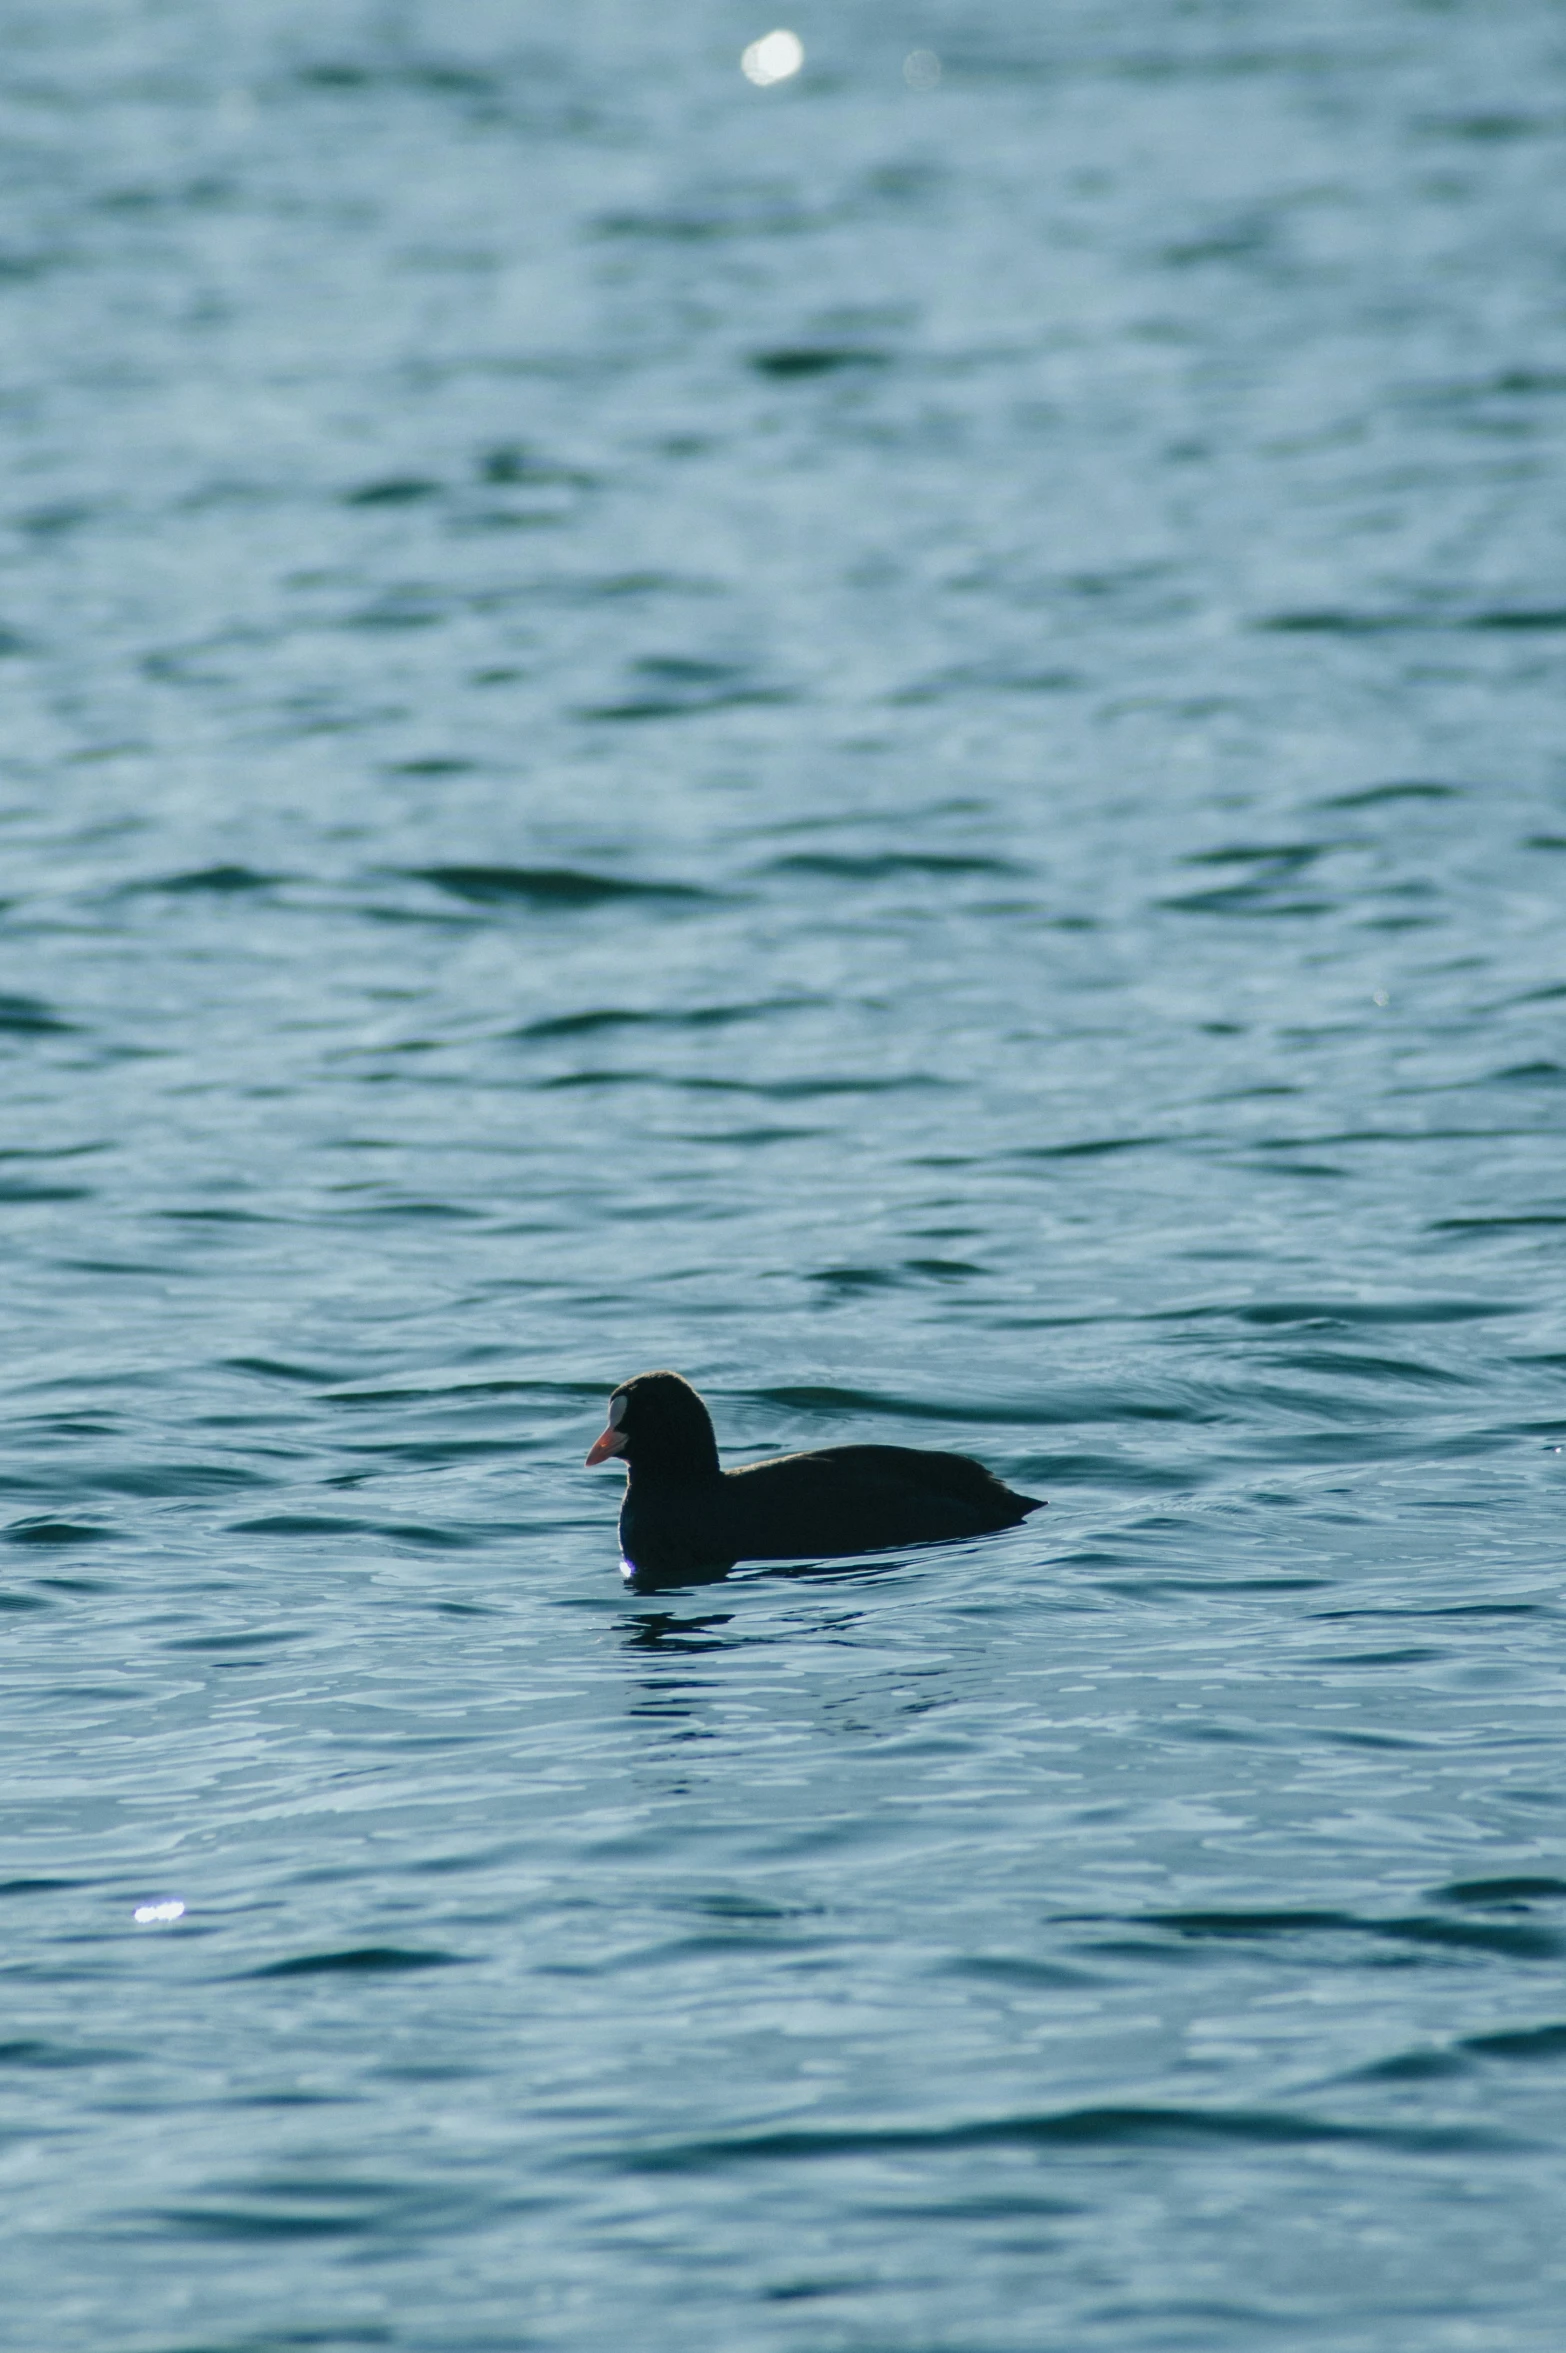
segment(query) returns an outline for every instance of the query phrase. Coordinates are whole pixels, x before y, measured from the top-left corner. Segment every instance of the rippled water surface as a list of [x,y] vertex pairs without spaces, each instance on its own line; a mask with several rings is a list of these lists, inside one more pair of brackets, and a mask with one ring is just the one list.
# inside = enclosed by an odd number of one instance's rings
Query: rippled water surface
[[[0,538],[4,1769],[3,2340],[31,2353],[270,2353],[282,2348],[685,2353],[1558,2353],[1565,2277],[1566,1871],[1560,1524],[1566,1424],[1566,761],[1563,757],[1566,27],[1552,0],[930,0],[801,9],[802,74],[753,90],[737,57],[768,23],[720,0],[546,9],[523,0],[16,0],[0,56]],[[581,1468],[615,1380],[666,1362],[708,1394],[730,1457],[854,1438],[970,1449],[1051,1506],[998,1539],[636,1597],[616,1571],[617,1473]]]

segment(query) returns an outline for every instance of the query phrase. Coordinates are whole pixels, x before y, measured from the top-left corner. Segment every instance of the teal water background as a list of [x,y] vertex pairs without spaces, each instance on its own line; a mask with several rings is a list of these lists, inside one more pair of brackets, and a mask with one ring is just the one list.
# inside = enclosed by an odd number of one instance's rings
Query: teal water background
[[[737,57],[769,24],[730,5],[15,0],[0,49],[0,924],[3,1759],[0,2342],[34,2353],[619,2353],[1559,2353],[1566,2274],[1566,1771],[1561,1602],[1566,1423],[1566,749],[1566,23],[1549,0],[1060,0],[801,9],[802,74],[753,90]],[[704,1389],[731,1458],[839,1439],[963,1447],[1051,1503],[1000,1539],[637,1600],[617,1576],[618,1475],[580,1467],[616,1379],[666,1362]]]

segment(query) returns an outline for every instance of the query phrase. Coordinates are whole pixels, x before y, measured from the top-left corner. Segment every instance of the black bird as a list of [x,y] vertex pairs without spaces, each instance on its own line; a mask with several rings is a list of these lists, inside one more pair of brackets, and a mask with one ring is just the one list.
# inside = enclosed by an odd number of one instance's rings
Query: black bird
[[649,1586],[721,1575],[738,1560],[835,1556],[964,1538],[1016,1526],[1041,1502],[1014,1492],[982,1465],[966,1456],[883,1445],[834,1446],[722,1471],[710,1416],[699,1394],[678,1374],[663,1369],[633,1377],[612,1392],[607,1426],[585,1459],[589,1467],[618,1455],[630,1474],[618,1529],[626,1574]]

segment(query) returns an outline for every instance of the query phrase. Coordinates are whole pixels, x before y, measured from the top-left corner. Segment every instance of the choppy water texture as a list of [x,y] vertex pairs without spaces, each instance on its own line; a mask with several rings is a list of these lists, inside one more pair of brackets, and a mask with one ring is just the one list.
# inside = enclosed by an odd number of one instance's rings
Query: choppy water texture
[[[1566,1424],[1566,773],[1561,740],[1566,26],[1552,0],[1076,0],[802,8],[805,72],[758,92],[736,62],[768,20],[728,5],[17,0],[4,29],[1,1054],[4,1064],[4,2341],[35,2353],[271,2353],[281,2347],[685,2353],[1559,2353],[1566,2025],[1560,1522]],[[637,1600],[616,1574],[617,1475],[580,1467],[614,1380],[664,1362],[699,1382],[732,1457],[833,1439],[964,1446],[1051,1507],[995,1541]]]

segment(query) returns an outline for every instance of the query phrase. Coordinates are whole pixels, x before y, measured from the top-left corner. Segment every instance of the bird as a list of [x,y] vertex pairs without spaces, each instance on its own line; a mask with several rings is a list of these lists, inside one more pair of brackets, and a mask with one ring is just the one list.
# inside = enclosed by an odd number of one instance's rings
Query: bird
[[626,1581],[646,1586],[702,1581],[722,1575],[739,1560],[842,1556],[909,1545],[947,1542],[1017,1526],[1043,1501],[1017,1493],[977,1461],[962,1455],[878,1444],[830,1446],[723,1471],[709,1410],[694,1387],[672,1370],[655,1370],[623,1381],[610,1396],[606,1427],[585,1458],[588,1468],[617,1457],[629,1473],[618,1529]]

